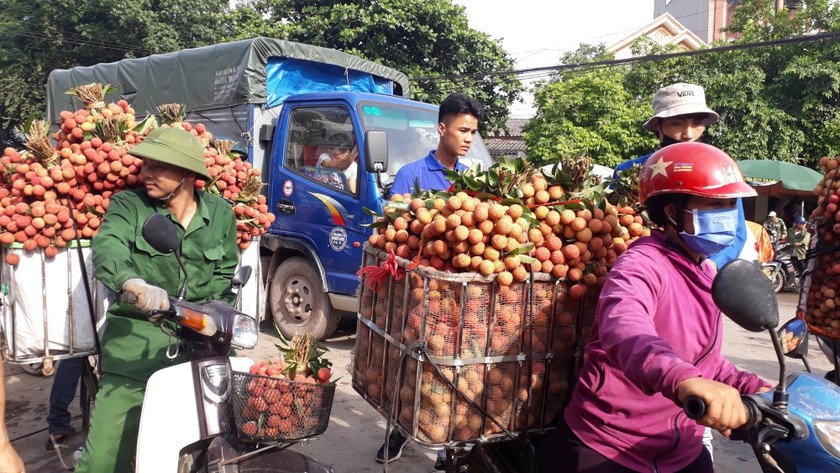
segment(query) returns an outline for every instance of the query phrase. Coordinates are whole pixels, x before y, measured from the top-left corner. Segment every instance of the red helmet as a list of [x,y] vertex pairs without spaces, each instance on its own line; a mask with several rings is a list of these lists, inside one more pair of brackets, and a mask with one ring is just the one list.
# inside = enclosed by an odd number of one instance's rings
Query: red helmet
[[641,169],[639,181],[639,196],[642,204],[652,197],[662,194],[679,193],[719,199],[756,196],[755,190],[745,183],[741,172],[734,160],[718,148],[700,142],[686,142],[669,145],[659,150],[649,157]]

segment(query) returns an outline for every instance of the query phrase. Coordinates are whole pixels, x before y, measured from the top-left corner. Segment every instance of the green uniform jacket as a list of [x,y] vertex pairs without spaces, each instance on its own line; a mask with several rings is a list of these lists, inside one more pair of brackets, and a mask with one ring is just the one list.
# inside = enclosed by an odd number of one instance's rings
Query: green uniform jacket
[[[170,296],[175,296],[183,281],[183,276],[174,255],[159,253],[144,240],[141,233],[143,222],[155,212],[169,216],[175,222],[182,240],[181,253],[188,277],[186,299],[195,302],[217,299],[233,302],[234,297],[229,285],[238,263],[238,252],[235,217],[229,204],[221,198],[197,190],[199,205],[186,231],[164,204],[147,196],[145,189],[134,189],[112,195],[102,226],[91,244],[95,277],[111,290],[119,293],[125,280],[139,277],[150,284],[167,290]],[[182,361],[184,359],[169,360],[166,355],[169,338],[132,305],[117,301],[108,311],[108,324],[103,335],[101,364],[103,372],[116,374],[144,382],[157,370]]]
[[[794,226],[788,232],[788,242],[794,245],[794,255],[797,260],[805,260],[810,240],[810,233],[805,229],[799,229]],[[797,245],[797,243],[801,243],[801,245]]]
[[788,231],[784,222],[781,218],[777,218],[775,222],[768,219],[764,225],[765,229],[770,233],[772,238],[777,239],[781,239],[785,237]]

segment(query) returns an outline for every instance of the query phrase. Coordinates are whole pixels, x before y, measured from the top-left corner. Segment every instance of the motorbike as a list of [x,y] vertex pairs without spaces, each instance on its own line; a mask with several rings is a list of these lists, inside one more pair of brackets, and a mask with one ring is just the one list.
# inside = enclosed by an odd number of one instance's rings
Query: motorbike
[[[753,332],[769,331],[780,365],[779,383],[774,389],[765,393],[741,396],[750,421],[732,433],[731,439],[743,441],[751,446],[764,473],[802,473],[840,471],[840,387],[810,372],[805,355],[808,349],[808,327],[802,319],[793,319],[776,332],[779,319],[776,296],[769,279],[763,276],[759,266],[747,260],[734,260],[722,268],[716,276],[712,289],[714,300],[724,313],[743,328]],[[532,473],[536,471],[535,458],[539,450],[534,447],[541,439],[522,436],[501,442],[477,445],[467,452],[448,451],[447,471],[457,472],[464,468],[470,472],[493,473]],[[695,419],[703,418],[706,406],[700,398],[688,398],[684,404],[685,415]],[[808,372],[786,375],[785,356],[803,360]],[[553,463],[562,463],[563,458],[555,458]]]
[[[769,280],[761,277],[757,266],[745,260],[735,260],[722,268],[713,282],[712,291],[715,302],[727,316],[743,328],[754,333],[768,331],[780,365],[779,382],[774,389],[765,393],[741,396],[749,421],[733,431],[731,439],[743,441],[751,446],[763,472],[807,473],[812,472],[840,471],[840,387],[811,373],[805,355],[808,349],[808,327],[802,319],[796,318],[786,323],[778,332],[774,330],[779,321],[777,301]],[[689,418],[698,419],[704,416],[706,406],[700,398],[690,397],[684,402],[684,411]],[[805,363],[806,372],[786,375],[785,356],[800,359]]]
[[[186,273],[179,253],[180,241],[173,223],[162,214],[154,214],[143,224],[142,235],[153,247],[162,253],[175,255],[185,277],[177,297],[170,297],[170,309],[156,313],[164,320],[175,324],[178,328],[167,333],[181,342],[171,344],[167,355],[174,357],[181,346],[185,351],[187,362],[157,371],[149,378],[142,408],[136,455],[135,473],[163,472],[196,473],[202,472],[239,473],[262,471],[279,471],[293,473],[333,473],[332,467],[288,448],[296,442],[273,442],[266,444],[247,442],[240,438],[234,416],[234,371],[247,372],[253,362],[245,357],[229,357],[231,347],[246,349],[256,347],[258,333],[255,319],[220,301],[193,303],[185,301]],[[230,283],[236,291],[248,281],[251,267],[242,267]]]
[[787,242],[777,242],[774,246],[774,251],[775,255],[773,260],[762,264],[762,269],[771,282],[774,292],[778,293],[783,290],[798,290],[800,286],[800,278],[796,271],[792,261],[794,249],[792,244]]

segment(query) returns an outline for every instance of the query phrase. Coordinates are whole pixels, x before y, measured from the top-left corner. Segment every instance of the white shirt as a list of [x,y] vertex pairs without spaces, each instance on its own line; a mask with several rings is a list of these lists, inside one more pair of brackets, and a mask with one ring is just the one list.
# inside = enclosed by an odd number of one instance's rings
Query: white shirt
[[[343,171],[348,183],[356,181],[357,177],[357,163],[355,159],[347,169]],[[325,152],[321,154],[318,158],[316,165],[319,166],[323,166],[323,162],[331,158],[329,154]]]

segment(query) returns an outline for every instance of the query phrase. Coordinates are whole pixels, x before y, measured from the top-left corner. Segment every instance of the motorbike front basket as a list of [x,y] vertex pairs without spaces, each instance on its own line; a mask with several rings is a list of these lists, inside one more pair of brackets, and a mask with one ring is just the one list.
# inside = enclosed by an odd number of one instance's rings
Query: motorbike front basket
[[240,439],[256,441],[285,441],[298,440],[322,434],[328,426],[336,385],[332,383],[323,384],[304,382],[295,382],[285,378],[279,378],[233,372],[233,398],[234,416]]

